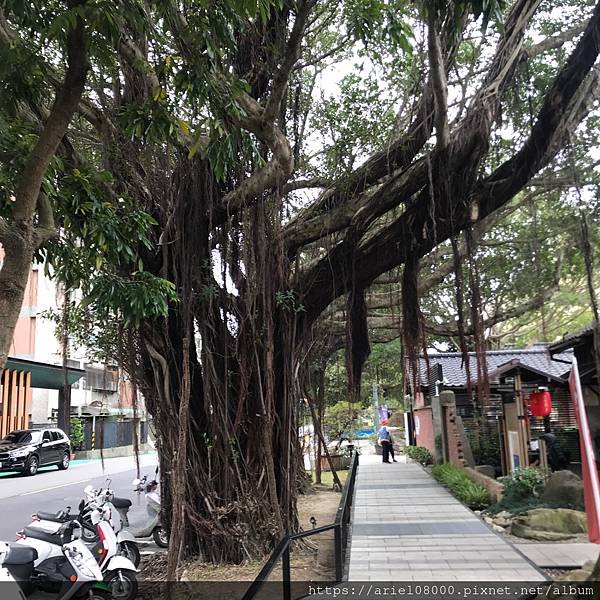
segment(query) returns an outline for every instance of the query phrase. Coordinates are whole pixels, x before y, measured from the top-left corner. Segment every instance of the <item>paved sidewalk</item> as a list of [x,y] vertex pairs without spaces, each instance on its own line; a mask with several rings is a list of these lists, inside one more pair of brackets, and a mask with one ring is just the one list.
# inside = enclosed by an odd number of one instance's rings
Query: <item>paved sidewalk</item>
[[524,554],[539,567],[550,568],[579,568],[589,561],[596,561],[600,553],[600,545],[591,543],[566,543],[520,543],[516,544],[516,548]]
[[383,464],[379,456],[361,454],[356,482],[349,566],[349,581],[516,581],[537,582],[546,580],[545,576],[507,542],[489,529],[478,517],[459,502],[418,465],[402,463]]

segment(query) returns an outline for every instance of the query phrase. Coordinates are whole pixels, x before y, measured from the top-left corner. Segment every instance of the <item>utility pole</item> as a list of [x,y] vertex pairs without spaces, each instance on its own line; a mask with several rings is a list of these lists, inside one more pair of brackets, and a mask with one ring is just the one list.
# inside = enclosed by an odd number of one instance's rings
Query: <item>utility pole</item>
[[372,395],[374,411],[374,427],[376,433],[379,428],[379,413],[378,394],[378,390],[377,383],[372,383]]

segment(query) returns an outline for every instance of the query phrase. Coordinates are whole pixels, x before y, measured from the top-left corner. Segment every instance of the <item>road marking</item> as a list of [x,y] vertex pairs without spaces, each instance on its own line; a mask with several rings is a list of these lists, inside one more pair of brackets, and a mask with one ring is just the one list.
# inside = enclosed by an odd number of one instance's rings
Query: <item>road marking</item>
[[90,478],[82,480],[68,483],[50,487],[43,489],[25,493],[19,495],[21,496],[26,496],[44,492],[65,487],[82,483],[87,482],[93,480]]

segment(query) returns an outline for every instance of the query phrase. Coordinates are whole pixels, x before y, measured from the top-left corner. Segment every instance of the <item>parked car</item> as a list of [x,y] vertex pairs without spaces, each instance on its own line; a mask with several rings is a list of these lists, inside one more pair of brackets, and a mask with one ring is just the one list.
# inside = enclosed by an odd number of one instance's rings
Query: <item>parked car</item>
[[70,440],[62,430],[54,428],[46,429],[33,429],[12,431],[0,441],[0,471],[14,471],[21,472],[25,475],[35,475],[41,466],[56,465],[62,471],[69,467],[71,455],[71,447]]

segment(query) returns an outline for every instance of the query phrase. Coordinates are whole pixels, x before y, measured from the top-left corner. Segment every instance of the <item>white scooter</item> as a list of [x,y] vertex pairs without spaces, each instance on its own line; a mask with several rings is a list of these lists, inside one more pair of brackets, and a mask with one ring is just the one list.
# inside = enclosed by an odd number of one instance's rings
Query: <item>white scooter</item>
[[[93,511],[92,518],[94,526],[98,528],[99,538],[98,542],[89,550],[82,541],[77,540],[93,560],[99,574],[98,581],[104,581],[111,593],[112,598],[118,600],[134,600],[137,590],[136,567],[130,560],[118,554],[118,546],[115,534],[110,523],[110,509],[106,508],[104,514],[97,510]],[[65,527],[75,525],[81,532],[81,526],[76,520],[70,523],[61,525],[57,532],[51,532],[31,527],[27,527],[17,534],[21,537],[16,543],[33,547],[37,550],[38,558],[34,564],[36,573],[43,572],[59,557],[64,536]]]
[[[117,536],[118,553],[132,561],[136,568],[140,565],[141,557],[140,552],[134,537],[125,527],[125,523],[121,517],[121,511],[112,503],[119,500],[118,505],[123,505],[123,499],[116,499],[110,489],[96,491],[90,485],[83,490],[87,500],[82,500],[79,506],[79,515],[70,515],[70,507],[56,513],[39,512],[32,515],[33,520],[28,527],[39,529],[50,532],[54,532],[68,519],[77,519],[82,525],[82,539],[87,543],[95,543],[98,539],[98,532],[96,527],[92,522],[90,516],[94,510],[106,507],[110,510],[110,522]],[[130,506],[132,501],[127,500]]]
[[[148,477],[144,476],[141,480],[136,478],[133,482],[134,491],[138,493],[144,492],[147,503],[146,508],[148,515],[148,520],[142,527],[134,532],[136,538],[152,537],[155,543],[160,547],[167,548],[169,541],[169,536],[161,521],[161,501],[159,489],[159,482],[155,479],[149,482]],[[121,513],[121,517],[127,519],[127,512]]]
[[8,544],[4,542],[0,542],[0,585],[2,589],[2,598],[6,600],[25,600],[25,596],[20,586],[13,575],[12,571],[19,570],[33,574],[33,562],[34,556],[33,552],[26,555],[27,553],[14,552]]
[[110,587],[113,600],[133,600],[137,594],[138,584],[136,575],[137,571],[136,567],[131,560],[119,554],[120,548],[112,519],[115,511],[105,504],[101,511],[96,510],[91,513],[92,522],[98,529],[99,539],[92,549],[99,558],[99,565],[104,573],[103,581]]
[[57,600],[66,600],[84,598],[88,600],[108,600],[111,596],[109,587],[102,583],[102,572],[92,553],[80,539],[81,527],[79,523],[73,521],[63,525],[57,534],[40,533],[46,540],[27,537],[23,534],[15,544],[11,545],[8,555],[3,561],[11,575],[27,593],[37,590],[58,594]]

